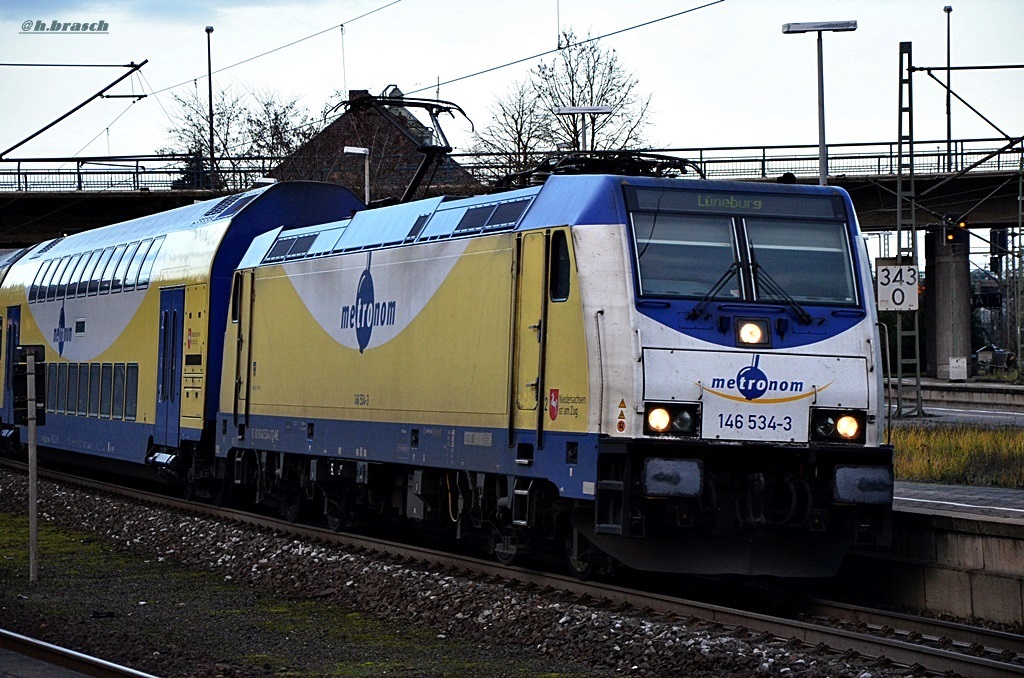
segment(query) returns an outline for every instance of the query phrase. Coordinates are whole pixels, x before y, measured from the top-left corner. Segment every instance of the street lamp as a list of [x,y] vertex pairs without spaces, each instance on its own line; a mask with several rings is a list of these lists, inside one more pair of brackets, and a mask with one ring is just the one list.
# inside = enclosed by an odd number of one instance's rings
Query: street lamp
[[[576,106],[572,107],[556,107],[554,111],[556,115],[569,115],[582,114],[582,120],[581,131],[582,137],[582,150],[587,151],[586,120],[586,115],[610,114],[613,110],[611,106]],[[592,137],[596,133],[592,131]]]
[[365,147],[357,147],[345,146],[342,151],[346,154],[364,155],[364,188],[365,202],[368,207],[370,200],[370,149]]
[[947,171],[952,173],[952,157],[951,130],[951,99],[950,80],[951,72],[950,33],[950,23],[952,6],[946,5],[943,9],[947,17],[947,64],[946,95],[947,146]]
[[208,89],[209,111],[209,133],[210,155],[210,186],[211,190],[216,188],[216,174],[214,154],[214,114],[212,94],[212,66],[211,43],[211,35],[214,30],[214,26],[206,26],[205,31],[207,35],[208,51]]
[[781,31],[785,34],[817,32],[817,64],[818,86],[819,138],[819,185],[827,185],[827,150],[825,138],[824,103],[822,32],[845,32],[857,30],[857,23],[854,19],[850,21],[822,22],[788,23],[783,25]]

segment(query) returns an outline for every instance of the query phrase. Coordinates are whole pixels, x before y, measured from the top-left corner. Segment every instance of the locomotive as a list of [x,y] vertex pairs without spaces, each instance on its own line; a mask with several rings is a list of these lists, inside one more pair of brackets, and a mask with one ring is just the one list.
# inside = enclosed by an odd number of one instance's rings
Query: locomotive
[[610,561],[643,571],[743,575],[830,576],[853,544],[884,545],[889,541],[893,483],[892,448],[883,441],[882,363],[867,253],[849,196],[840,188],[612,173],[551,173],[537,184],[468,198],[433,198],[370,209],[343,187],[309,182],[285,182],[38,244],[17,254],[2,268],[4,386],[0,436],[15,443],[23,437],[13,418],[12,351],[18,344],[43,344],[46,352],[46,426],[39,429],[38,443],[54,458],[165,479],[208,501],[242,500],[272,507],[291,519],[313,511],[335,529],[365,520],[404,519],[461,539],[480,539],[503,563],[537,549],[563,548],[573,572],[582,577]]

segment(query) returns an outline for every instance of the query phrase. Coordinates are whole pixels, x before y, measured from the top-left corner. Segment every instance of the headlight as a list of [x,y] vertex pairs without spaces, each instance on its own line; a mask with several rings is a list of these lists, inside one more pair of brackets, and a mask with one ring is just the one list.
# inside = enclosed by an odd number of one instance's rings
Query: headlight
[[737,345],[741,347],[767,347],[771,345],[771,340],[768,320],[762,319],[737,318],[735,322],[735,330]]
[[854,410],[811,408],[810,437],[812,442],[839,443],[864,443],[866,415],[864,411]]
[[860,425],[855,417],[848,415],[843,415],[836,423],[835,430],[843,438],[849,440],[855,439],[858,435],[860,430]]
[[645,415],[645,435],[665,435],[695,437],[699,435],[700,405],[696,403],[689,403],[655,404],[647,404]]
[[659,407],[649,410],[647,416],[647,423],[650,429],[658,433],[663,433],[668,427],[671,421],[671,417],[666,409]]

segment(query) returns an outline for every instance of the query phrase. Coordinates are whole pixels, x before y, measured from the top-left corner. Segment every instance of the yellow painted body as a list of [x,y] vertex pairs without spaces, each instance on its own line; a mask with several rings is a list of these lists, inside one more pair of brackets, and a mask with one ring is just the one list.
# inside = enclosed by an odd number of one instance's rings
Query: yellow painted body
[[[548,300],[544,243],[551,233],[511,233],[342,255],[260,268],[237,273],[234,318],[228,322],[225,347],[238,353],[226,356],[221,388],[221,412],[245,415],[479,427],[504,430],[512,423],[515,428],[581,432],[587,429],[589,398],[587,360],[579,287],[573,265],[568,299],[555,302]],[[375,301],[383,310],[369,341],[360,347],[354,321],[358,284],[364,274],[372,275]],[[570,404],[552,415],[549,405],[553,388]],[[547,321],[543,341],[538,341],[537,323],[546,304]],[[540,363],[544,365],[543,384],[537,385]]]

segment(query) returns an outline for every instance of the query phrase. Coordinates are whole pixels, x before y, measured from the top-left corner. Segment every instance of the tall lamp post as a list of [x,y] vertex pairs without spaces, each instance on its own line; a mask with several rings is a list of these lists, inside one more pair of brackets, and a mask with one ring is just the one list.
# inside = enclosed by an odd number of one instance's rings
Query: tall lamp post
[[214,153],[214,115],[212,85],[212,64],[211,41],[211,35],[214,30],[214,26],[206,26],[205,31],[207,35],[208,51],[208,90],[209,112],[209,138],[210,160],[210,187],[213,191],[216,187],[216,173]]
[[817,58],[819,133],[819,185],[827,185],[827,150],[825,138],[824,99],[823,61],[822,32],[848,32],[857,30],[857,20],[849,21],[823,22],[788,23],[782,26],[782,33],[787,34],[817,32]]
[[952,152],[951,133],[951,92],[950,87],[951,67],[950,36],[950,23],[952,6],[946,5],[943,9],[947,17],[947,59],[946,98],[945,102],[946,106],[947,138],[947,171],[952,173],[952,160],[953,156]]
[[365,147],[357,147],[345,146],[343,150],[345,154],[364,155],[364,190],[365,202],[368,207],[370,200],[370,149]]
[[[582,120],[581,130],[582,138],[582,146],[580,150],[585,152],[587,148],[586,121],[586,115],[595,115],[610,114],[613,110],[611,106],[575,106],[573,107],[557,107],[554,111],[556,115],[569,115],[582,114]],[[592,137],[594,134],[594,130],[592,130]],[[596,125],[592,126],[596,128]]]

